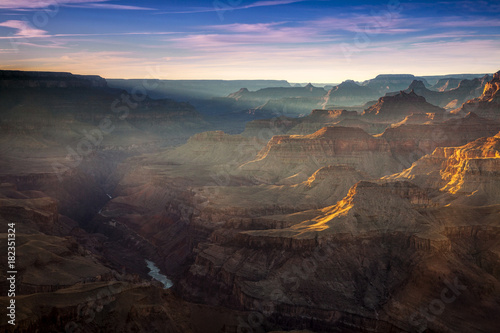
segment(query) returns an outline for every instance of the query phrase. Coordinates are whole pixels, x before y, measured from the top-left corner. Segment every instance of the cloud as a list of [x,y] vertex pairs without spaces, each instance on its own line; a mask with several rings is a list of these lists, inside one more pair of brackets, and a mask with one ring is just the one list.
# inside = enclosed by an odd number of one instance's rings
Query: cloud
[[451,28],[462,27],[470,27],[474,28],[483,27],[500,27],[500,19],[493,19],[482,17],[469,18],[459,17],[448,17],[447,19],[439,21],[434,23],[434,26],[441,27]]
[[15,29],[18,31],[14,35],[22,38],[30,38],[49,37],[46,31],[32,27],[28,22],[19,20],[10,20],[0,23],[0,26]]
[[242,46],[250,46],[273,47],[277,45],[285,46],[290,45],[322,43],[330,43],[338,40],[338,36],[334,34],[322,34],[319,30],[314,27],[304,26],[284,26],[285,22],[276,22],[278,23],[255,24],[232,24],[202,27],[203,33],[185,35],[165,40],[174,43],[174,47],[191,50],[202,50],[208,52],[219,51],[223,49],[229,52],[234,52],[230,49]]
[[110,0],[36,0],[38,1],[30,0],[2,0],[0,3],[0,9],[21,10],[32,9],[30,10],[63,6],[85,8],[107,9],[130,10],[155,10],[151,8],[136,6],[122,5],[107,3]]
[[153,8],[135,6],[125,5],[109,4],[93,3],[89,3],[87,4],[66,5],[69,7],[84,8],[88,8],[93,9],[91,8],[100,9],[109,9],[128,10],[157,10]]
[[239,6],[237,5],[232,6],[221,1],[213,1],[213,7],[209,8],[199,8],[190,10],[180,11],[162,12],[158,14],[189,14],[194,13],[215,12],[219,12],[221,13],[225,11],[237,10],[261,7],[285,5],[302,2],[308,1],[310,0],[266,0],[264,1],[258,1],[251,4]]
[[[309,24],[323,30],[328,31],[340,30],[358,33],[377,34],[395,34],[419,31],[421,29],[413,23],[412,19],[407,19],[396,13],[389,15],[361,15],[359,14],[346,16],[326,17],[309,23]],[[411,29],[410,26],[414,26]]]

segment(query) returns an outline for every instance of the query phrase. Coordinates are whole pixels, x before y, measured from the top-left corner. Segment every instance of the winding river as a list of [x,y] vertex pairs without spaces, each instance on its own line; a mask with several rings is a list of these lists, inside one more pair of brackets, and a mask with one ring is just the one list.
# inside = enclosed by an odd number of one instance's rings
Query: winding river
[[164,289],[168,289],[173,286],[173,285],[172,281],[168,279],[165,275],[161,274],[159,269],[155,264],[154,262],[147,260],[145,260],[148,268],[150,269],[150,272],[147,274],[164,285]]

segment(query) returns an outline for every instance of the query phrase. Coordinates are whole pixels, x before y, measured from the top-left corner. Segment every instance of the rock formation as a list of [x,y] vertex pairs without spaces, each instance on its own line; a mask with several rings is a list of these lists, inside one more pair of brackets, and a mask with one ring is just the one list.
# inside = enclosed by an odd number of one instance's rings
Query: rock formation
[[382,120],[396,122],[403,120],[405,117],[414,113],[430,113],[443,114],[444,110],[427,102],[425,98],[417,95],[413,90],[408,93],[401,91],[397,95],[381,97],[378,101],[378,103],[365,110],[362,116],[375,120]]
[[403,122],[386,129],[381,136],[388,142],[395,157],[402,162],[405,166],[409,166],[418,159],[424,155],[432,153],[438,147],[451,147],[463,145],[482,137],[494,135],[500,131],[500,122],[493,121],[480,117],[473,113],[469,113],[465,118],[451,119],[440,122],[434,121],[427,124],[410,124]]
[[[472,80],[461,80],[458,87],[445,91],[437,91],[429,90],[422,81],[417,80],[413,81],[405,91],[407,93],[414,91],[417,95],[425,97],[426,101],[434,105],[448,109],[454,109],[459,105],[469,100],[480,96],[485,86],[493,77],[487,75],[481,78],[476,78]],[[397,91],[393,93],[388,93],[388,95],[396,95]]]
[[485,85],[483,93],[480,97],[470,100],[466,102],[459,108],[451,112],[453,113],[458,114],[465,114],[470,112],[474,112],[479,115],[487,118],[494,119],[500,119],[500,71],[494,74],[492,80]]
[[500,200],[499,184],[500,168],[500,134],[495,136],[480,138],[463,146],[457,147],[444,147],[436,148],[433,153],[424,157],[412,165],[412,167],[396,175],[389,177],[393,179],[408,179],[423,187],[436,189],[451,195],[455,203],[474,205],[498,204]]
[[377,177],[398,169],[399,165],[392,157],[389,146],[385,140],[373,137],[359,128],[337,127],[325,127],[312,134],[303,136],[299,135],[275,136],[268,142],[267,146],[260,151],[255,160],[245,163],[240,169],[266,181],[281,181],[285,178],[293,176],[303,180],[313,172],[322,166],[343,164],[351,166],[372,176]]

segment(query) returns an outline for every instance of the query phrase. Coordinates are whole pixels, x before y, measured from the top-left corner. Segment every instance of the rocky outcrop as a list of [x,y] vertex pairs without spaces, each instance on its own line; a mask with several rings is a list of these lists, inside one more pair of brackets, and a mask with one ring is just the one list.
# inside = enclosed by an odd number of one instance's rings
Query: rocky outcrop
[[390,148],[384,139],[373,137],[359,128],[339,127],[325,127],[310,135],[304,135],[274,136],[259,153],[255,160],[246,163],[241,166],[241,170],[266,181],[282,181],[288,177],[304,180],[316,170],[322,166],[343,164],[351,166],[374,177],[389,173],[391,169],[396,170],[401,166],[391,157]]
[[492,137],[481,138],[461,147],[448,147],[436,148],[434,152],[418,161],[410,168],[398,174],[391,176],[392,179],[408,179],[424,187],[436,189],[452,195],[449,200],[453,200],[455,204],[483,205],[492,204],[500,204],[500,194],[498,190],[500,175],[500,135]]
[[428,113],[443,114],[445,110],[426,102],[425,98],[416,94],[414,91],[407,93],[401,90],[397,95],[381,97],[376,104],[365,110],[362,115],[367,118],[374,120],[390,121],[395,122],[402,121],[405,117],[414,113]]
[[[415,117],[413,116],[407,117],[407,120],[385,130],[381,137],[387,140],[395,157],[408,167],[418,159],[423,156],[432,153],[436,147],[451,147],[464,145],[481,137],[490,136],[494,135],[500,131],[500,123],[480,117],[473,113],[469,113],[465,118],[451,119],[441,122],[433,122],[429,124],[408,124],[407,121]],[[429,118],[434,118],[433,113]]]
[[499,120],[500,118],[500,71],[493,75],[493,79],[485,85],[482,95],[466,102],[459,108],[451,112],[453,113],[458,114],[465,114],[470,112],[474,112],[479,115],[487,118]]
[[198,196],[206,199],[198,201],[195,208],[199,213],[196,219],[216,223],[229,220],[235,225],[253,224],[257,225],[262,222],[257,221],[259,217],[269,215],[285,214],[312,209],[316,209],[334,204],[345,196],[350,188],[361,180],[369,177],[348,166],[337,165],[324,167],[316,171],[305,181],[298,184],[277,186],[273,185],[245,186],[235,186],[205,187],[194,189]]
[[103,88],[107,87],[107,83],[105,79],[96,75],[75,75],[70,73],[60,72],[36,72],[20,71],[0,70],[0,87],[3,88],[80,88]]

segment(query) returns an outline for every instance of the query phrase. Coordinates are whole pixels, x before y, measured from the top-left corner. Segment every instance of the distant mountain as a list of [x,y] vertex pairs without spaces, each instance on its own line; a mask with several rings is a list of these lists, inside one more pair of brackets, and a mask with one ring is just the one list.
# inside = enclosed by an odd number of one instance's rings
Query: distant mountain
[[327,92],[322,88],[318,88],[309,83],[303,87],[271,87],[262,89],[255,91],[249,91],[247,88],[243,88],[236,92],[232,93],[226,97],[231,98],[238,100],[256,100],[266,102],[271,99],[290,98],[313,97],[323,97]]
[[439,79],[437,83],[430,87],[431,90],[440,91],[447,91],[452,89],[457,88],[462,80],[457,78],[446,78],[444,79]]
[[[480,96],[486,83],[490,81],[492,77],[486,74],[485,76],[471,80],[465,79],[460,81],[458,87],[445,91],[437,91],[429,90],[421,80],[414,80],[407,89],[403,90],[407,93],[413,91],[418,95],[425,97],[426,101],[432,104],[449,109],[453,109],[470,99]],[[394,92],[393,93],[389,93],[386,95],[395,95],[399,92]]]
[[325,97],[324,105],[325,107],[339,105],[344,106],[361,105],[371,100],[376,99],[380,97],[378,92],[374,90],[367,86],[361,86],[351,80],[343,81],[340,85],[334,87],[328,91]]
[[6,70],[0,70],[0,87],[3,88],[83,88],[98,87],[103,88],[108,86],[106,80],[99,76],[95,75],[79,75],[63,72],[46,72],[28,71]]
[[290,84],[285,80],[168,80],[146,79],[134,79],[130,80],[118,79],[106,79],[110,87],[124,89],[130,92],[133,88],[146,82],[153,87],[148,93],[152,98],[172,98],[177,100],[188,101],[226,96],[231,93],[243,87],[253,90],[257,90],[270,87],[290,87]]
[[436,85],[439,81],[445,79],[443,80],[455,79],[462,80],[466,79],[470,80],[487,75],[486,73],[479,73],[475,74],[448,74],[444,75],[424,76],[420,76],[423,78],[430,84],[432,85]]
[[388,92],[395,91],[403,90],[407,88],[415,79],[423,81],[426,86],[430,86],[425,79],[420,77],[416,77],[410,74],[381,74],[375,78],[363,82],[362,85],[367,87],[378,92],[380,97],[381,96]]
[[401,91],[396,95],[381,97],[376,104],[370,107],[364,111],[363,116],[369,118],[395,122],[403,120],[405,117],[414,113],[433,113],[440,114],[444,113],[444,109],[428,103],[424,97],[417,95],[413,90],[408,93]]

